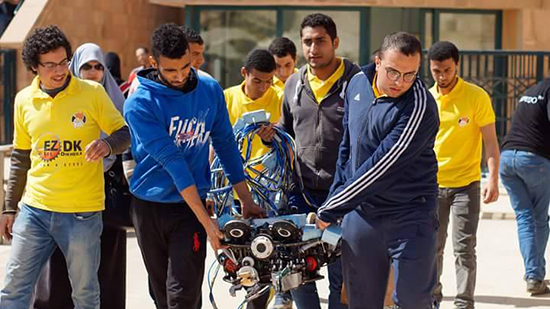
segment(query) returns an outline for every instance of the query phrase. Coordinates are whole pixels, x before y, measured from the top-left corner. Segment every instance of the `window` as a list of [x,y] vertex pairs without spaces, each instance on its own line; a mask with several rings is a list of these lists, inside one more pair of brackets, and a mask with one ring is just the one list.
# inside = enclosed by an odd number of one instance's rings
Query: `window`
[[200,33],[204,40],[207,59],[205,70],[212,74],[225,87],[232,86],[238,84],[242,81],[240,70],[247,54],[255,48],[267,48],[270,42],[276,35],[276,12],[272,10],[205,10],[200,13]]

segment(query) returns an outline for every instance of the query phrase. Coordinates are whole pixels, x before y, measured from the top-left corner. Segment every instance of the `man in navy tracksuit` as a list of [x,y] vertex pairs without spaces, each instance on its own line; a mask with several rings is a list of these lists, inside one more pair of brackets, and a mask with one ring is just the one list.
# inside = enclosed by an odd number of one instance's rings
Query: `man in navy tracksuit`
[[410,309],[427,309],[432,307],[431,292],[436,282],[436,240],[438,221],[436,213],[437,197],[437,162],[433,149],[435,137],[439,127],[439,121],[436,103],[421,80],[417,76],[421,60],[421,44],[413,35],[401,32],[386,36],[375,63],[366,66],[352,78],[346,92],[343,141],[340,146],[336,173],[329,198],[318,210],[318,225],[322,228],[343,218],[342,224],[343,232],[342,259],[344,278],[350,309],[382,309],[390,264],[395,268],[395,289],[392,296],[397,308]]

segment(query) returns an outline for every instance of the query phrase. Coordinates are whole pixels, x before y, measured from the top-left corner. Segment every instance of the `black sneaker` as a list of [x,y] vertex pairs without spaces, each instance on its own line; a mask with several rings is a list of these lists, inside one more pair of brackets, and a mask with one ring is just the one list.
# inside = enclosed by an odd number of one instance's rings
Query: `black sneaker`
[[545,282],[543,281],[538,280],[530,278],[526,280],[527,282],[527,289],[526,287],[527,292],[531,293],[531,295],[545,294],[550,292]]

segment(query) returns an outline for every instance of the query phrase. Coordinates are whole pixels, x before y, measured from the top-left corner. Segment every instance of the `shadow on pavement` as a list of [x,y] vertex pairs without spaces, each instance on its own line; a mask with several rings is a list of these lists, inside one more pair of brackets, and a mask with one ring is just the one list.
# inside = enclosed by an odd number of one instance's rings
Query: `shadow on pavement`
[[521,298],[501,296],[492,296],[476,295],[474,300],[478,303],[501,304],[513,305],[518,308],[525,308],[535,306],[550,306],[550,294],[546,294],[525,298]]

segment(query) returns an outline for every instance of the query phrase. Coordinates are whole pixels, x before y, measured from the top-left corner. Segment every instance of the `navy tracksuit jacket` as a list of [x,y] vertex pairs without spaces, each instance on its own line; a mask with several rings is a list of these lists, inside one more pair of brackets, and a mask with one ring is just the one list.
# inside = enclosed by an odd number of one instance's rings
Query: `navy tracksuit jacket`
[[435,243],[438,224],[436,215],[437,197],[437,162],[433,147],[439,124],[437,105],[422,81],[417,78],[409,90],[398,98],[383,97],[375,98],[372,86],[375,73],[375,64],[366,65],[351,80],[346,91],[345,113],[343,121],[344,133],[340,146],[335,178],[328,199],[318,210],[319,219],[328,222],[334,222],[343,217],[343,261],[344,275],[350,303],[348,308],[382,308],[390,261],[393,261],[397,282],[394,301],[404,309],[417,308],[429,308],[432,287],[435,283]]

